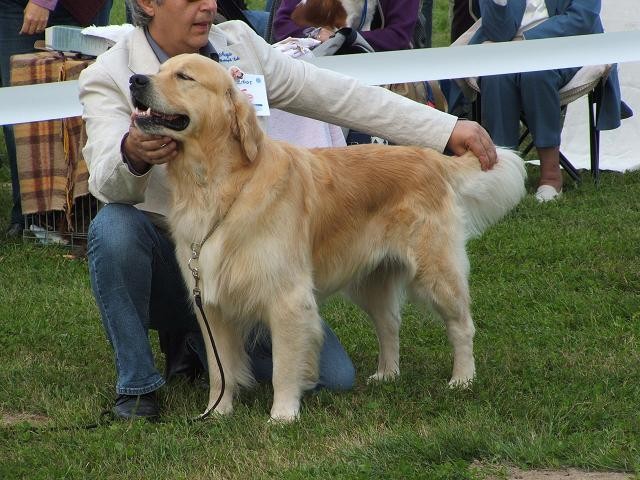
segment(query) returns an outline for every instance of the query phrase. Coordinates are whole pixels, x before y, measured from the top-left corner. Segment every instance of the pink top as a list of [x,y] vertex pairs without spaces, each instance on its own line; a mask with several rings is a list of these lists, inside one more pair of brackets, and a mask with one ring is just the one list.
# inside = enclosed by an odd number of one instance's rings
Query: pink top
[[41,7],[48,9],[49,11],[53,11],[56,7],[58,2],[58,0],[30,0],[31,2],[32,3]]

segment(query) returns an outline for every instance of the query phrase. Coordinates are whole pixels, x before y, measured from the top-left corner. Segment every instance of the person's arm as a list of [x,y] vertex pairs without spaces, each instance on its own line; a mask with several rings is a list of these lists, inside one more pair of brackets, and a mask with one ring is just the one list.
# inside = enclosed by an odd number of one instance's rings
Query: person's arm
[[524,9],[515,11],[515,2],[503,2],[503,0],[480,0],[480,7],[482,22],[482,27],[484,34],[488,40],[495,42],[503,42],[510,41],[515,37],[520,26]]
[[416,23],[418,18],[419,0],[380,0],[380,6],[384,15],[384,28],[359,32],[368,43],[377,51],[384,51],[401,50],[410,48]]
[[132,109],[128,99],[128,85],[119,85],[102,63],[98,61],[83,71],[79,77],[80,99],[83,106],[83,114],[87,135],[87,141],[82,151],[90,173],[89,182],[89,189],[94,196],[106,203],[115,202],[133,204],[144,201],[145,192],[149,179],[150,170],[134,172],[124,158],[121,150],[124,137],[130,130]]
[[[397,144],[416,145],[433,148],[441,152],[448,148],[455,154],[461,154],[469,148],[478,156],[484,168],[490,168],[496,161],[495,148],[486,131],[475,122],[459,121],[456,117],[395,94],[381,87],[367,86],[350,77],[313,66],[307,62],[291,59],[263,42],[255,35],[240,31],[235,34],[250,43],[264,73],[268,96],[271,106],[296,114],[313,118],[385,138]],[[233,27],[244,30],[249,28],[239,22]]]
[[524,32],[523,37],[528,40],[533,39],[548,38],[579,35],[594,33],[595,27],[598,23],[601,9],[601,0],[572,0],[570,5],[564,13],[552,16],[540,24]]
[[273,24],[273,36],[276,41],[280,41],[288,37],[303,38],[306,36],[304,32],[305,27],[301,27],[291,19],[291,15],[296,6],[299,2],[299,0],[282,0],[275,14]]
[[43,32],[47,26],[49,18],[50,12],[54,10],[58,0],[30,0],[27,4],[24,10],[23,20],[23,24],[19,33],[30,35]]

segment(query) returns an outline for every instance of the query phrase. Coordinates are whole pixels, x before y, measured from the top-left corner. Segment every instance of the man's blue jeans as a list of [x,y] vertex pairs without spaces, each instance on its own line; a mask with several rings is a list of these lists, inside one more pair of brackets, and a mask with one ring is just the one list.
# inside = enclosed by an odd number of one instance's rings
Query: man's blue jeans
[[[89,267],[92,287],[107,336],[114,350],[117,375],[117,394],[141,395],[157,389],[166,382],[156,368],[148,334],[149,329],[192,331],[198,340],[195,349],[202,351],[202,337],[179,268],[170,236],[151,222],[148,216],[131,205],[109,204],[101,209],[90,225],[88,240]],[[354,387],[355,373],[351,361],[332,330],[324,323],[325,341],[321,352],[319,386],[335,390],[345,390]],[[252,346],[249,352],[256,379],[260,381],[270,380],[272,368],[270,341],[267,339]]]

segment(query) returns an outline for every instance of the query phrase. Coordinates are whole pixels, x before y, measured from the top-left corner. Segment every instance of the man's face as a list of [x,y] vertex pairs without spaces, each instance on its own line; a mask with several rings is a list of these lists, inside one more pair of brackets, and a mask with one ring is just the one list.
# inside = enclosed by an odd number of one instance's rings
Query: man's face
[[169,56],[173,56],[183,53],[195,53],[207,43],[210,29],[217,10],[216,0],[165,0],[159,4],[154,0],[138,0],[148,14],[153,17],[149,25],[149,31],[152,37]]

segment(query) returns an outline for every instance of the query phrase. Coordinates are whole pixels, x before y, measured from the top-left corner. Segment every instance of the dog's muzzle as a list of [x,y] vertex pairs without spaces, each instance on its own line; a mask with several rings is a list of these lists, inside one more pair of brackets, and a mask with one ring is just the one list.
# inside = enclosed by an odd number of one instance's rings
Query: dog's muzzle
[[151,78],[147,75],[135,74],[130,77],[129,84],[132,101],[135,108],[135,122],[138,127],[149,133],[156,133],[157,127],[164,127],[172,130],[179,131],[183,130],[188,126],[190,121],[188,116],[183,114],[163,111],[154,104]]

